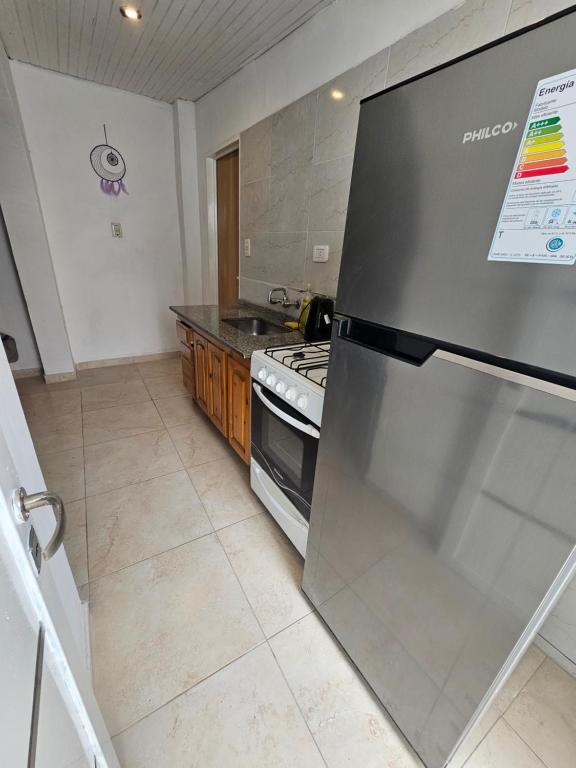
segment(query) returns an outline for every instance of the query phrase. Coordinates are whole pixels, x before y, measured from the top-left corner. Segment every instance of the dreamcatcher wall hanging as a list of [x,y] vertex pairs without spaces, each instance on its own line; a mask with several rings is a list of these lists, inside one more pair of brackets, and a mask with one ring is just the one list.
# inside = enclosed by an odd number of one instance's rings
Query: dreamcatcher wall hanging
[[126,170],[125,162],[122,156],[118,150],[108,144],[106,125],[103,125],[105,143],[97,145],[91,150],[90,157],[91,164],[95,172],[100,178],[100,188],[105,194],[110,195],[117,196],[122,192],[128,194],[124,181]]

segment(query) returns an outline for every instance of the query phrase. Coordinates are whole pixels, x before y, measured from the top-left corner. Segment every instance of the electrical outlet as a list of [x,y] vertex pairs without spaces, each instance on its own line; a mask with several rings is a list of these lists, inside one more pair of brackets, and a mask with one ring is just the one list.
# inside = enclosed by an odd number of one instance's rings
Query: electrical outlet
[[122,227],[120,223],[111,223],[112,236],[116,238],[123,238]]
[[250,258],[251,254],[251,242],[250,238],[245,238],[244,241],[244,257],[246,258]]
[[315,245],[313,248],[313,262],[318,262],[323,263],[328,261],[329,257],[329,245]]

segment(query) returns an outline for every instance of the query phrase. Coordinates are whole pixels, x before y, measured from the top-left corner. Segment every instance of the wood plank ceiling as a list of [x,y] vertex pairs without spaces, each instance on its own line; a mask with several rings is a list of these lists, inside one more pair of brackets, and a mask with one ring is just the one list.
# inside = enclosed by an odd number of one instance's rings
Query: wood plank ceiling
[[[0,37],[10,58],[169,102],[177,98],[196,100],[221,83],[247,63],[263,53],[334,0],[131,0],[0,0]],[[143,13],[140,22],[133,22],[120,16],[119,7],[124,4],[134,5]]]

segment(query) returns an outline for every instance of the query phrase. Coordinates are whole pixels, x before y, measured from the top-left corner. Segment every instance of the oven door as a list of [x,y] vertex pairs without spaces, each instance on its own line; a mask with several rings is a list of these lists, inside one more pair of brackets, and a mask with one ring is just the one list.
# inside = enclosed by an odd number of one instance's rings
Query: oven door
[[252,456],[262,469],[285,494],[305,519],[309,521],[319,436],[319,431],[316,426],[278,396],[253,381],[252,404]]

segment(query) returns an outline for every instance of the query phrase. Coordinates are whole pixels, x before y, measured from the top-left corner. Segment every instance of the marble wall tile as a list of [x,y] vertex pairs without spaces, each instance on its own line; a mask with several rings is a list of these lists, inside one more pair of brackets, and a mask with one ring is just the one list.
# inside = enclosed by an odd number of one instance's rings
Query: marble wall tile
[[365,98],[381,91],[387,87],[387,81],[390,53],[390,48],[387,48],[371,57],[364,62],[364,81],[362,94],[362,98]]
[[268,229],[270,205],[270,178],[264,178],[242,186],[242,192],[240,200],[240,228],[241,232],[262,232]]
[[314,134],[317,104],[317,92],[313,92],[294,102],[272,116],[271,155],[271,164],[272,176],[285,176],[287,172],[309,164],[313,158]]
[[[311,231],[308,235],[305,270],[305,283],[311,285],[316,292],[330,296],[335,297],[337,288],[341,259],[344,231]],[[329,245],[329,262],[319,263],[312,261],[314,245]]]
[[[270,283],[245,277],[240,277],[240,296],[245,300],[253,304],[260,305],[265,305],[272,311],[285,315],[289,315],[296,319],[298,316],[298,310],[294,308],[284,308],[280,305],[272,305],[268,304],[268,295],[270,290],[278,285],[277,283]],[[287,285],[289,299],[293,300],[301,294],[300,290],[296,290],[289,285]]]
[[391,46],[387,83],[389,86],[414,76],[463,54],[503,35],[509,8],[508,3],[501,0],[465,0],[467,1],[424,26],[418,29]]
[[245,261],[244,276],[280,285],[287,285],[298,288],[304,288],[304,265],[307,239],[306,232],[295,232],[293,233],[269,233],[263,238],[257,241],[257,246],[253,251],[251,257]]
[[[354,150],[361,99],[365,84],[365,68],[363,64],[345,72],[318,90],[318,107],[314,143],[314,162],[321,162],[352,154]],[[334,92],[342,97],[334,98]]]
[[270,182],[270,203],[268,229],[273,232],[305,231],[308,226],[308,211],[312,168],[310,164],[286,168],[282,172],[278,171],[272,178]]
[[310,196],[310,203],[309,226],[310,230],[344,230],[349,196],[353,157],[351,155],[346,157],[314,165]]
[[243,132],[240,137],[240,181],[242,185],[270,176],[271,171],[272,129],[272,118],[268,117]]
[[508,33],[534,23],[573,5],[573,0],[512,0],[510,12],[506,29]]

